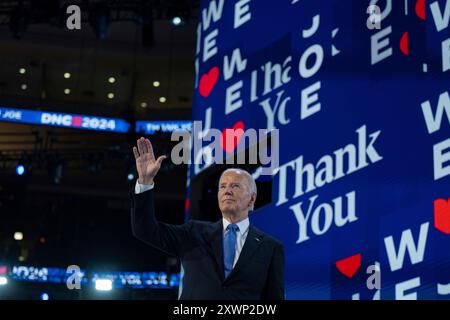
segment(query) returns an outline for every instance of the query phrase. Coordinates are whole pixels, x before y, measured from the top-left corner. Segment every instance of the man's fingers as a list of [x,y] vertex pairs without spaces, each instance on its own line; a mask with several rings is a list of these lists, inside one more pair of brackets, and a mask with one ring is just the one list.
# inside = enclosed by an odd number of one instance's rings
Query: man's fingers
[[142,138],[142,143],[143,149],[145,153],[149,153],[149,151],[146,141],[148,139]]
[[159,157],[158,158],[156,161],[159,166],[160,166],[163,160],[167,158],[165,155],[163,155]]
[[139,157],[140,156],[136,147],[133,147],[133,151],[135,159],[138,159]]
[[[151,160],[155,161],[155,158],[152,145],[149,139],[146,139],[142,137],[141,138],[137,140],[137,151],[135,146],[133,149],[133,152],[136,158],[143,155],[144,154],[148,153],[151,159]],[[166,157],[167,156],[160,156],[157,161],[159,166],[161,163]]]
[[151,142],[150,143],[149,139],[145,139],[144,141],[146,146],[147,151],[150,155],[151,159],[153,160],[155,159],[153,150]]
[[143,155],[145,153],[143,145],[143,139],[141,138],[137,140],[137,147],[140,155]]

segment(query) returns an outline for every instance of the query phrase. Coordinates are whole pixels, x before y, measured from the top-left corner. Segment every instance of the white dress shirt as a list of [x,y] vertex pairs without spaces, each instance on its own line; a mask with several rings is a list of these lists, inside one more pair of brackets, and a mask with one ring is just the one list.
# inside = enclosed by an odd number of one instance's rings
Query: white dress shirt
[[137,180],[136,182],[135,190],[135,194],[139,194],[152,189],[154,188],[154,183],[150,185],[139,184]]
[[[249,218],[247,217],[246,219],[239,221],[241,222],[236,223],[239,229],[236,233],[236,243],[235,256],[233,264],[233,269],[238,259],[243,247],[248,234],[249,226]],[[230,223],[229,221],[224,218],[222,218],[223,222],[223,238],[227,232],[231,231],[226,229]]]
[[[239,228],[236,233],[236,243],[235,256],[233,264],[233,268],[238,260],[248,234],[249,228],[249,218],[247,217],[246,219],[239,221],[241,222],[236,223]],[[139,184],[136,180],[135,193],[139,194],[154,188],[154,184],[148,185]],[[230,223],[228,220],[223,217],[222,219],[223,223],[223,237],[225,237],[226,232],[231,232],[227,228]]]

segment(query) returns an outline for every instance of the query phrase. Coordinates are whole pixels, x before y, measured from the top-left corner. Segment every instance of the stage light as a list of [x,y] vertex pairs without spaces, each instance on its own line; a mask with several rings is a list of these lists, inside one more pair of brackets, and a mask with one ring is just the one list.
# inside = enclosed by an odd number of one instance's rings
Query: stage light
[[159,87],[160,86],[160,82],[158,81],[154,81],[153,84],[154,87]]
[[185,25],[188,20],[189,20],[190,10],[189,5],[186,3],[180,1],[178,2],[174,2],[173,5],[169,6],[168,10],[167,11],[167,16],[171,19],[171,23],[175,26],[178,26]]
[[40,295],[41,300],[46,300],[44,301],[49,300],[49,295],[48,294],[44,292],[45,293],[41,293],[41,297]]
[[26,73],[26,69],[24,68],[20,68],[19,71],[20,74],[25,74]]
[[140,106],[143,108],[146,108],[147,107],[147,103],[145,102],[141,102]]
[[135,180],[134,179],[134,174],[133,173],[129,173],[127,177],[129,181]]
[[161,103],[165,103],[166,102],[166,98],[162,96],[162,97],[159,98],[159,102]]
[[176,16],[172,18],[172,24],[176,26],[177,26],[181,25],[183,21],[181,17],[177,16]]
[[108,93],[107,97],[109,98],[107,99],[114,99],[114,93]]
[[25,167],[22,165],[20,164],[16,166],[16,174],[20,176],[22,176],[25,172]]
[[116,79],[113,77],[109,77],[108,80],[108,82],[112,84],[115,83]]
[[64,72],[64,77],[65,79],[69,79],[71,76],[71,74],[67,72],[65,74]]
[[8,281],[8,279],[6,277],[2,276],[0,276],[0,286],[4,286],[7,285]]
[[112,289],[112,280],[106,279],[99,279],[95,280],[95,289],[99,291],[111,291]]
[[21,232],[15,232],[14,235],[14,239],[18,241],[24,240],[23,239],[23,233]]
[[22,90],[26,90],[27,88],[27,84],[22,84],[21,87]]
[[67,95],[69,95],[71,91],[69,88],[65,88],[67,89],[64,89],[64,93]]

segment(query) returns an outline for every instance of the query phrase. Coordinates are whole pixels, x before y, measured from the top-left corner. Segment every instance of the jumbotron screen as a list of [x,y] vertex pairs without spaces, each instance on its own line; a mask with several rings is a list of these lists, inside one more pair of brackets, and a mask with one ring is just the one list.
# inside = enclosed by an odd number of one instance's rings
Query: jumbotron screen
[[[450,1],[401,0],[361,1],[340,0],[330,1],[292,0],[280,1],[203,1],[201,5],[197,32],[196,69],[193,120],[202,122],[201,130],[194,138],[203,138],[213,127],[223,133],[228,128],[278,130],[278,162],[272,174],[272,197],[269,204],[254,211],[250,216],[252,223],[283,242],[286,254],[286,299],[448,299],[450,292],[450,105]],[[204,163],[191,163],[188,176],[192,184],[201,173],[215,162],[206,155]],[[194,156],[201,160],[211,142],[200,139],[202,144]],[[238,135],[235,142],[223,149],[228,154],[235,152],[242,136]]]

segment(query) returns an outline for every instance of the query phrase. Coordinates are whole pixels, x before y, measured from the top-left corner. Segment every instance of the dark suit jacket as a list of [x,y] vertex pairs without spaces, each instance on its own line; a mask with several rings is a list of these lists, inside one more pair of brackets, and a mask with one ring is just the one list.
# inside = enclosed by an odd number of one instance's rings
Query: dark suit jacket
[[169,254],[179,257],[184,268],[183,287],[180,299],[203,299],[280,300],[284,299],[284,249],[281,242],[266,234],[250,224],[248,234],[237,263],[228,277],[224,280],[223,251],[223,224],[221,219],[215,223],[192,220],[182,225],[172,225],[156,221],[155,217],[153,189],[139,194],[132,194],[131,220],[133,235],[144,242]]

